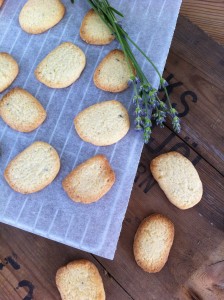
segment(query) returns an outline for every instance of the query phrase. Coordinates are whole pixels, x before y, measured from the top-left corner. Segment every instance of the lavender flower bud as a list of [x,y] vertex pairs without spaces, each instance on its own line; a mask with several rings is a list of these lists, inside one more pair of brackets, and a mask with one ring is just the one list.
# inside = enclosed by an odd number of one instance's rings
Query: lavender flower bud
[[141,109],[138,105],[135,110],[135,114],[138,115],[141,113]]
[[161,109],[165,110],[167,107],[167,106],[163,101],[159,101],[159,105]]
[[172,119],[172,124],[173,128],[176,133],[179,133],[181,129],[180,123],[180,119],[176,116]]
[[160,89],[163,88],[167,87],[169,85],[167,81],[163,78],[160,80],[160,86],[159,87]]
[[173,117],[174,118],[177,114],[177,110],[175,108],[171,108],[169,112],[172,118]]
[[140,124],[136,124],[135,129],[138,131],[142,130],[142,128]]

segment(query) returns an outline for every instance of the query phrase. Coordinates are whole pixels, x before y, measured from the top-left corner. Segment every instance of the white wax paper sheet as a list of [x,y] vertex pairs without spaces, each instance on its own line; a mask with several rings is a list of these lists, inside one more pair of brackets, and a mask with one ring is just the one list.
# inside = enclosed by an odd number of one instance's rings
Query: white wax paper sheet
[[[52,29],[40,35],[31,35],[24,32],[19,25],[17,17],[26,0],[6,0],[0,11],[0,50],[12,54],[20,65],[20,74],[11,87],[0,96],[15,86],[24,87],[40,101],[47,111],[48,116],[44,124],[32,133],[20,133],[13,130],[0,119],[0,221],[59,242],[93,253],[106,258],[113,259],[133,184],[143,145],[142,133],[134,131],[134,120],[132,98],[132,87],[121,93],[115,94],[104,92],[95,87],[92,79],[95,68],[109,51],[120,46],[116,41],[106,46],[96,46],[88,45],[80,39],[79,32],[80,24],[89,7],[86,0],[76,0],[73,6],[69,0],[63,0],[67,11],[62,21]],[[111,4],[124,13],[125,17],[122,24],[132,37],[151,58],[161,72],[164,67],[175,27],[181,0],[110,0]],[[36,140],[46,141],[52,145],[59,153],[61,160],[61,169],[53,183],[43,190],[34,194],[24,195],[14,192],[8,185],[4,179],[3,172],[10,160]],[[132,124],[129,133],[121,141],[114,145],[106,147],[97,147],[82,141],[74,130],[73,120],[77,113],[92,104],[102,101],[116,99],[122,102],[129,112]],[[90,205],[78,204],[70,200],[62,189],[61,181],[75,166],[98,153],[106,155],[116,174],[116,182],[110,191],[99,201]],[[87,59],[87,65],[79,80],[69,87],[64,89],[51,89],[37,81],[34,75],[34,71],[39,62],[52,50],[61,43],[67,41],[73,42],[85,52]],[[133,51],[153,84],[158,85],[158,79],[155,73],[136,50]]]

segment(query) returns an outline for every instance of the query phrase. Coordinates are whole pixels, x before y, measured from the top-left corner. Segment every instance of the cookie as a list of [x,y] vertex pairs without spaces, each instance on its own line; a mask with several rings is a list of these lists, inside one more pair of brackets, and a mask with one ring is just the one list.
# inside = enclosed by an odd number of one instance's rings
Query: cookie
[[83,260],[78,260],[71,262],[65,266],[59,269],[56,274],[56,284],[61,296],[61,300],[82,300],[86,299],[91,300],[106,300],[103,282],[98,270],[94,264],[87,260],[81,259]]
[[0,0],[0,7],[1,7],[4,1],[5,0]]
[[127,62],[123,51],[115,49],[110,52],[101,62],[96,69],[94,75],[94,82],[97,87],[102,90],[115,93],[120,92],[128,88],[128,82],[130,78],[134,73],[134,68],[130,69],[129,65]]
[[81,25],[80,32],[80,37],[87,43],[95,45],[105,45],[110,43],[116,38],[108,27],[94,10],[95,9],[90,9],[87,13],[84,18]]
[[62,185],[65,191],[68,195],[73,201],[87,204],[98,201],[101,198],[110,190],[113,185],[115,181],[115,174],[112,169],[107,159],[104,155],[96,155],[81,164],[77,167],[63,180]]
[[0,93],[2,92],[10,86],[17,76],[19,72],[19,67],[16,61],[12,56],[7,53],[4,52],[0,52]]
[[133,247],[134,255],[136,261],[139,266],[145,271],[151,273],[155,273],[160,271],[164,266],[168,259],[169,254],[173,243],[174,237],[174,226],[172,222],[166,217],[160,214],[153,214],[142,221],[135,235]]
[[60,160],[58,155],[56,151],[52,146],[45,142],[37,141],[32,144],[19,154],[9,163],[4,172],[4,176],[11,188],[20,193],[25,194],[33,193],[41,190],[51,183],[54,180],[58,173],[60,168]]
[[127,133],[130,127],[129,115],[125,107],[119,102],[115,100],[111,100],[92,105],[84,110],[78,114],[74,120],[74,124],[77,132],[80,137],[85,141],[97,146],[105,146],[113,144],[117,142],[123,138]]
[[34,97],[27,91],[21,88],[14,88],[4,96],[0,102],[0,115],[5,122],[12,128],[18,131],[23,132],[30,132],[34,130],[41,125],[44,121],[46,117],[46,112],[38,100]]
[[150,168],[153,176],[172,204],[181,209],[186,209],[190,208],[194,206],[201,200],[203,192],[203,186],[197,171],[191,162],[184,156],[177,152],[170,152],[165,154],[160,155],[151,161]]
[[63,17],[65,13],[65,8],[60,0],[28,0],[21,10],[19,17],[19,22],[22,29],[26,32],[32,34],[39,34],[44,32],[48,30],[60,22]]
[[35,75],[38,80],[47,86],[51,88],[64,88],[69,86],[77,80],[80,76],[86,64],[86,58],[84,52],[78,47],[72,43],[68,42],[64,42],[48,54],[40,63],[37,67],[35,71]]

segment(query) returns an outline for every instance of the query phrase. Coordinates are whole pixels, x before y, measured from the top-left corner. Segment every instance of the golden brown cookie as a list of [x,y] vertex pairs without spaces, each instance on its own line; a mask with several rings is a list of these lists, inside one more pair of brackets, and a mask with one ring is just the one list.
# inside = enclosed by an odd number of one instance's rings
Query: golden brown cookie
[[12,128],[18,131],[23,132],[30,132],[34,130],[41,125],[44,121],[46,117],[46,112],[45,110],[38,100],[34,97],[27,91],[21,88],[17,87],[8,92],[0,101],[0,115],[5,122]]
[[151,161],[150,168],[153,176],[172,204],[181,209],[186,209],[190,208],[194,206],[201,200],[203,192],[203,186],[197,171],[191,161],[178,152],[169,152],[158,156]]
[[87,260],[81,259],[83,260],[78,260],[71,262],[65,266],[59,269],[56,274],[56,284],[61,296],[61,300],[82,300],[86,299],[91,300],[105,300],[106,298],[102,279],[100,275],[98,270],[94,264]]
[[86,64],[86,58],[84,52],[78,47],[72,43],[68,42],[64,42],[48,54],[40,63],[37,67],[35,71],[35,75],[38,80],[47,86],[51,88],[64,88],[69,86],[77,80],[80,76]]
[[112,169],[107,159],[104,155],[97,155],[89,159],[84,162],[77,167],[63,180],[62,185],[64,189],[68,195],[73,201],[77,202],[81,202],[87,204],[98,201],[101,198],[110,190],[113,185],[115,181],[115,174]]
[[160,271],[164,266],[168,259],[169,253],[173,243],[174,237],[174,226],[172,222],[166,217],[160,214],[153,214],[143,220],[140,225],[135,235],[133,247],[134,255],[136,261],[139,266],[145,271],[151,273],[155,273]]
[[110,52],[101,62],[96,69],[94,75],[94,82],[97,87],[105,91],[117,93],[122,91],[128,88],[128,82],[130,78],[134,73],[134,69],[130,67],[126,60],[124,53],[120,50],[116,49]]
[[127,133],[130,127],[129,115],[125,107],[119,102],[115,100],[106,101],[99,103],[93,105],[87,108],[78,114],[74,120],[75,127],[78,134],[84,141],[91,143],[97,146],[105,146],[113,144],[117,142],[123,138]]
[[22,9],[19,16],[19,22],[22,29],[28,33],[33,34],[39,34],[44,32],[51,28],[61,21],[65,13],[65,8],[63,4],[60,0],[28,0]]
[[19,67],[15,59],[10,55],[9,54],[4,52],[0,52],[0,93],[2,92],[9,87],[16,78],[19,72]]
[[8,165],[5,170],[4,175],[6,180],[12,189],[20,193],[25,194],[33,193],[41,190],[51,183],[54,180],[58,173],[60,168],[60,160],[58,155],[56,151],[52,146],[45,142],[37,141],[32,144],[15,157]]
[[97,45],[105,45],[110,43],[116,38],[108,27],[99,16],[93,9],[92,9],[88,11],[83,20],[82,23],[80,30],[80,35],[83,40],[87,43]]

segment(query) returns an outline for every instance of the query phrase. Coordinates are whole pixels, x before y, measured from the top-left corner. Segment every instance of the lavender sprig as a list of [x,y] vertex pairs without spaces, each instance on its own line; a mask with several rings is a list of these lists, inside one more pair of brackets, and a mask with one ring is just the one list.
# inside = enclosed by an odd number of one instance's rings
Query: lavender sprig
[[[134,93],[133,102],[135,106],[135,122],[136,130],[143,130],[145,143],[148,143],[151,135],[152,121],[157,125],[163,128],[168,116],[171,118],[174,131],[179,133],[181,129],[177,111],[172,107],[166,86],[167,86],[167,82],[162,76],[156,66],[138,45],[131,39],[126,31],[122,27],[117,19],[116,15],[123,17],[122,14],[109,4],[108,0],[87,0],[88,2],[113,33],[120,44],[130,68],[131,74],[134,66],[136,73],[131,76],[130,81],[133,85],[134,89]],[[165,93],[166,99],[164,103],[159,96],[159,91],[152,86],[138,63],[131,49],[130,44],[132,44],[145,58],[153,67],[159,77],[160,82],[159,89]]]

